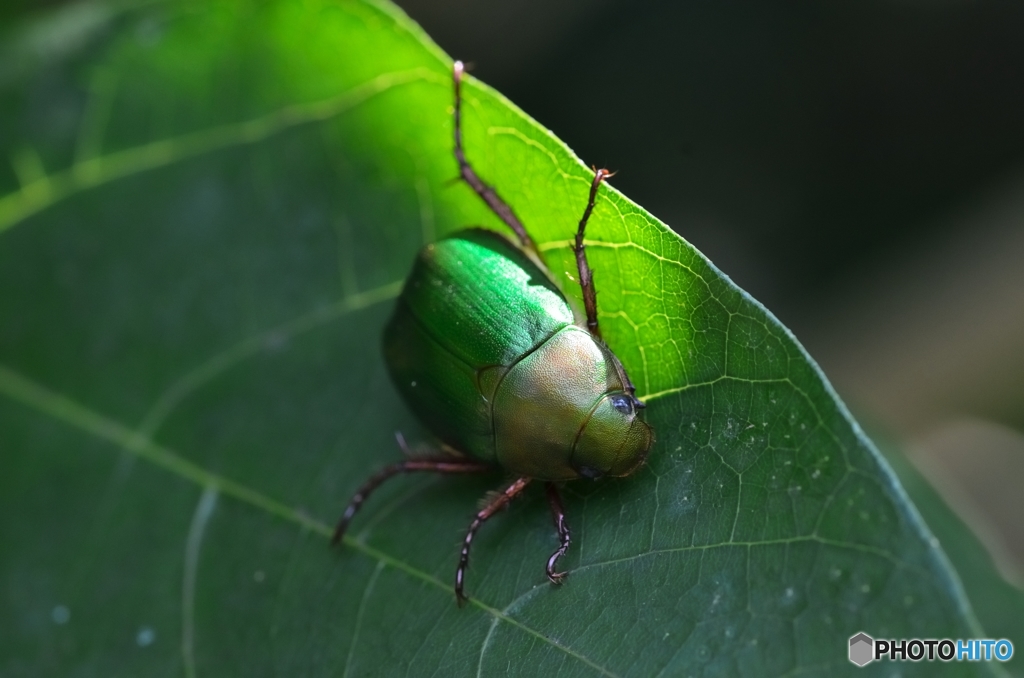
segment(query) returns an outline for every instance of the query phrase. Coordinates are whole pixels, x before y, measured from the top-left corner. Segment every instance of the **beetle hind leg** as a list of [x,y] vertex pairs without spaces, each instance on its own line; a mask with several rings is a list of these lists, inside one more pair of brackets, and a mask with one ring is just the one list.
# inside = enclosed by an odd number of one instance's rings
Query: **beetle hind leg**
[[342,539],[350,522],[367,498],[385,481],[397,475],[413,472],[432,472],[448,474],[473,473],[480,473],[493,470],[493,467],[483,463],[455,458],[412,458],[386,466],[362,484],[352,498],[336,527],[331,540],[332,545],[338,544]]
[[566,522],[564,508],[556,485],[551,482],[546,482],[546,492],[554,523],[559,535],[560,545],[551,555],[547,561],[546,570],[547,577],[554,584],[561,584],[567,573],[556,571],[557,561],[565,554],[570,544],[570,532]]
[[454,154],[459,166],[459,178],[467,183],[499,218],[514,231],[523,247],[537,254],[537,248],[523,225],[511,208],[497,193],[493,188],[482,181],[466,158],[462,143],[461,110],[461,84],[465,68],[463,62],[455,61],[453,67],[454,107]]
[[471,543],[479,527],[498,511],[506,506],[523,491],[530,481],[529,477],[521,477],[497,493],[491,495],[489,500],[477,513],[470,525],[464,539],[458,567],[456,572],[455,589],[458,605],[463,606],[468,599],[464,592],[464,584],[465,572],[468,566]]

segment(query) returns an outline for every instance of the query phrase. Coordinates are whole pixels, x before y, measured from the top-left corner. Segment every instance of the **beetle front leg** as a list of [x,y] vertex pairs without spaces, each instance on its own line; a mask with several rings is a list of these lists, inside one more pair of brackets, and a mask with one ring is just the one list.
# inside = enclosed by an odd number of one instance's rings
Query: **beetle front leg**
[[564,508],[556,485],[551,482],[546,482],[546,492],[554,523],[558,532],[560,543],[559,548],[553,552],[547,562],[546,569],[547,578],[554,584],[560,584],[567,573],[556,571],[556,563],[566,552],[570,544],[570,532],[566,522]]
[[494,468],[483,463],[455,458],[447,459],[411,459],[389,465],[368,479],[356,492],[338,523],[332,537],[331,544],[335,545],[340,542],[349,524],[356,513],[371,493],[387,480],[397,475],[412,472],[434,472],[448,474],[489,472]]
[[495,494],[485,506],[480,509],[471,523],[463,542],[459,563],[456,574],[455,591],[457,598],[458,606],[463,606],[468,599],[463,592],[465,572],[468,566],[470,547],[475,534],[481,525],[523,491],[531,479],[527,477],[521,477],[500,492]]
[[596,291],[593,281],[592,273],[585,253],[584,238],[586,226],[594,207],[599,187],[604,180],[613,174],[604,168],[596,171],[590,190],[588,202],[578,227],[573,249],[577,264],[589,331],[598,339],[602,338],[598,323],[596,299]]

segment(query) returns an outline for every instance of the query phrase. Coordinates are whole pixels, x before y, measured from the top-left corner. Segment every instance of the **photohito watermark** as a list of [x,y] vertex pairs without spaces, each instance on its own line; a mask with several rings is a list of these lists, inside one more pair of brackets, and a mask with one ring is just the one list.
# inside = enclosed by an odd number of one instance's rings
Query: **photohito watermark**
[[885,659],[892,661],[994,661],[1008,661],[1013,655],[1014,648],[1011,641],[1004,639],[875,639],[862,632],[849,638],[849,660],[856,665],[862,667],[873,661]]

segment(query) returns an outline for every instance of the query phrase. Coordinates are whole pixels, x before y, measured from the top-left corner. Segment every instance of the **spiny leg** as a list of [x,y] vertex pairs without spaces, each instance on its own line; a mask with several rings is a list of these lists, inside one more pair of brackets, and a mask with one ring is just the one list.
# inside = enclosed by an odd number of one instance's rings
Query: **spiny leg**
[[564,508],[556,485],[551,482],[546,482],[546,492],[553,519],[560,538],[560,547],[554,551],[548,560],[546,568],[546,573],[550,581],[554,584],[560,584],[567,573],[556,571],[556,563],[566,552],[570,544],[570,532],[566,522]]
[[588,330],[596,337],[602,339],[598,323],[596,300],[596,290],[593,283],[592,273],[585,254],[584,238],[586,226],[594,207],[599,187],[604,180],[612,175],[607,169],[601,169],[596,171],[590,190],[588,203],[581,219],[575,239],[574,251],[578,269],[586,314]]
[[453,458],[443,458],[425,459],[421,458],[404,460],[387,466],[369,478],[356,492],[338,523],[334,532],[331,542],[333,546],[340,542],[351,520],[369,495],[383,483],[395,475],[412,472],[433,472],[449,474],[470,473],[478,473],[492,471],[494,467],[478,462]]
[[515,232],[524,248],[536,253],[536,246],[523,225],[513,211],[511,207],[500,198],[494,189],[483,182],[476,173],[466,158],[462,144],[461,115],[461,82],[465,68],[461,61],[455,61],[453,69],[453,77],[455,101],[454,106],[454,154],[459,166],[460,176],[479,195],[495,214]]
[[455,591],[458,603],[460,607],[468,600],[463,591],[465,572],[468,566],[470,547],[475,534],[481,525],[523,491],[531,479],[527,477],[520,477],[500,492],[495,494],[485,506],[480,509],[471,523],[463,542],[459,563],[456,574]]

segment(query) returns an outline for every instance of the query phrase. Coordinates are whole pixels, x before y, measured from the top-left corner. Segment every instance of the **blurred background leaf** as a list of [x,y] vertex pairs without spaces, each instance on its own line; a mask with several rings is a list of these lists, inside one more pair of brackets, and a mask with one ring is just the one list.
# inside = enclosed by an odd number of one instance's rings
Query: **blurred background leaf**
[[[644,211],[612,192],[595,215],[594,246],[607,333],[648,396],[660,443],[649,467],[630,481],[575,487],[568,501],[576,536],[569,585],[554,592],[544,583],[540,566],[554,539],[542,502],[524,501],[480,539],[469,580],[478,607],[458,612],[449,591],[457,536],[486,481],[407,481],[387,490],[357,526],[348,550],[330,554],[321,536],[359,480],[395,452],[392,431],[420,432],[388,385],[377,351],[379,328],[414,252],[422,243],[466,224],[495,222],[464,187],[451,186],[448,61],[418,30],[388,7],[357,3],[185,3],[140,7],[79,3],[8,34],[0,79],[0,148],[12,161],[0,171],[0,268],[8,294],[0,302],[0,387],[8,398],[0,408],[8,472],[2,480],[6,615],[0,618],[0,656],[11,674],[65,673],[72,667],[105,675],[359,673],[387,666],[393,674],[496,672],[637,675],[699,667],[705,674],[833,674],[846,670],[845,639],[858,629],[884,636],[981,634],[944,562],[896,488],[783,328]],[[562,244],[586,194],[587,172],[560,144],[487,89],[470,89],[466,142],[483,174],[499,186],[547,249],[555,273],[572,269]],[[701,203],[678,191],[680,176],[663,167],[656,173],[679,207]],[[1006,585],[988,568],[967,586],[985,594]],[[633,99],[614,72],[589,88]],[[700,237],[700,218],[679,214],[676,227]],[[732,190],[752,204],[773,191]],[[785,268],[788,258],[767,249],[759,258]],[[551,31],[593,23],[541,21]],[[773,241],[782,217],[762,221]],[[731,162],[716,148],[707,162]]]

